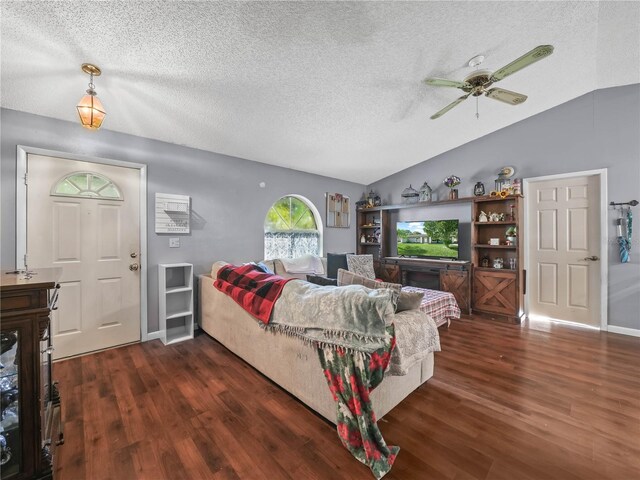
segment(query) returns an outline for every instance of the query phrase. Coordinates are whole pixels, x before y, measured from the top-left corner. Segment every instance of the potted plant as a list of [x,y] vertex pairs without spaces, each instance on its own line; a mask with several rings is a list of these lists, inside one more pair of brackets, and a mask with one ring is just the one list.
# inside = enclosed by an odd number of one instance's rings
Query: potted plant
[[461,183],[461,179],[455,175],[451,175],[444,179],[443,184],[450,189],[449,196],[449,200],[453,200],[458,198],[458,191],[455,187]]
[[511,226],[509,227],[508,227],[505,233],[507,242],[512,245],[516,245],[517,237],[517,230],[516,226]]

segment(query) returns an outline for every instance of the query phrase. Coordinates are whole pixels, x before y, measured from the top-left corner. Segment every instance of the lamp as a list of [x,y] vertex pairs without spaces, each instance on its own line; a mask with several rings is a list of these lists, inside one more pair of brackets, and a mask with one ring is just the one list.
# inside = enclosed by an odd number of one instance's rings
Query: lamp
[[92,64],[84,63],[82,66],[82,71],[90,75],[90,80],[89,87],[86,91],[86,95],[82,97],[77,106],[78,114],[83,127],[93,130],[99,129],[103,121],[106,114],[105,110],[100,100],[98,99],[93,82],[93,77],[101,75],[100,68]]

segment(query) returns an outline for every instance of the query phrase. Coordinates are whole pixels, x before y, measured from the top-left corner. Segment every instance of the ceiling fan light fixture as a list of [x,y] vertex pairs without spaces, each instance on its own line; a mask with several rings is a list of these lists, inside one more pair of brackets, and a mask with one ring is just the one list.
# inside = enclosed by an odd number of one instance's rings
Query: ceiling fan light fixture
[[515,60],[494,72],[477,69],[486,58],[482,55],[478,55],[467,61],[470,68],[477,68],[473,72],[466,76],[462,82],[434,77],[424,79],[425,84],[436,87],[448,87],[457,88],[466,93],[430,117],[433,120],[437,119],[466,99],[470,96],[476,97],[476,118],[479,118],[478,105],[478,99],[481,95],[513,106],[521,104],[527,100],[527,96],[519,93],[499,88],[489,88],[495,83],[515,73],[552,54],[554,50],[553,45],[539,45]]
[[82,126],[91,130],[96,130],[100,128],[106,114],[104,107],[98,98],[93,81],[93,77],[101,75],[100,68],[92,64],[82,64],[82,71],[90,75],[90,80],[89,87],[86,91],[86,95],[83,96],[76,107],[80,120]]

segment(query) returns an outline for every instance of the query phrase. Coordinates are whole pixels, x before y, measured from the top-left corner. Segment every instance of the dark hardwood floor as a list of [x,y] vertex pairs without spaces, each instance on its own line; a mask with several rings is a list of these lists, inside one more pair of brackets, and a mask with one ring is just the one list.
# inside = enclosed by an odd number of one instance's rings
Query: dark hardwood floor
[[[453,322],[449,329],[441,329],[442,352],[436,355],[435,376],[379,421],[385,440],[402,448],[393,469],[384,479],[525,480],[540,479],[597,480],[630,480],[640,478],[640,339],[576,328],[538,323],[511,325],[476,318]],[[194,340],[167,347],[155,340],[56,363],[54,369],[62,393],[66,444],[58,449],[57,480],[140,479],[373,479],[371,473],[342,447],[332,426],[203,333]]]

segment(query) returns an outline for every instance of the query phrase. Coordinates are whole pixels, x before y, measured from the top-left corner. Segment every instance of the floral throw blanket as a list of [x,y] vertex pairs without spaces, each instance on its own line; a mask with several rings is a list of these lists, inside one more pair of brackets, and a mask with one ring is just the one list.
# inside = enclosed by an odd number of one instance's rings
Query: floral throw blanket
[[369,467],[377,480],[390,471],[400,447],[387,445],[380,432],[370,398],[370,394],[382,381],[395,344],[394,326],[387,327],[390,334],[389,341],[381,348],[371,353],[359,352],[348,353],[342,348],[318,347],[319,359],[332,394],[337,406],[337,430],[340,440],[356,459]]

